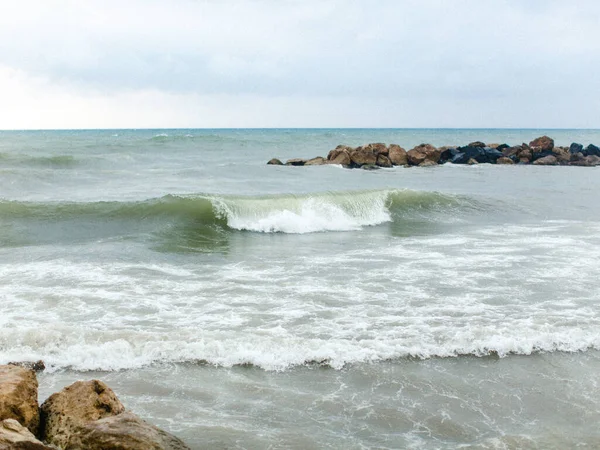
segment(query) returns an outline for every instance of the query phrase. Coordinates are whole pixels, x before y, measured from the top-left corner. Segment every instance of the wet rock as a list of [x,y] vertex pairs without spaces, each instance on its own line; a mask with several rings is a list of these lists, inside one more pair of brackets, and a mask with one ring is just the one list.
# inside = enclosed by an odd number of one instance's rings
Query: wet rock
[[376,165],[380,167],[390,168],[392,167],[392,163],[388,157],[381,153],[377,155]]
[[499,158],[498,158],[496,162],[496,164],[505,165],[510,165],[514,164],[514,161],[507,157],[503,156]]
[[321,165],[325,164],[326,160],[322,157],[316,157],[306,161],[304,165],[307,166],[317,165]]
[[420,144],[407,152],[407,156],[409,164],[414,165],[418,165],[427,160],[438,163],[441,155],[441,151],[435,147],[429,144]]
[[[502,151],[505,149],[510,148],[510,146],[504,143],[505,144],[502,144],[495,148],[497,149],[497,150]],[[495,147],[491,147],[491,145],[490,144],[490,147],[493,148]]]
[[440,149],[441,153],[440,155],[439,164],[443,164],[449,161],[452,161],[460,152],[457,148],[453,147],[441,147]]
[[54,450],[55,448],[46,445],[39,441],[29,430],[14,419],[7,419],[0,421],[0,450],[11,450],[15,449],[30,450]]
[[40,437],[47,442],[67,449],[71,438],[76,433],[78,428],[97,420],[117,415],[124,412],[125,408],[116,395],[106,384],[98,380],[79,381],[50,396],[42,405],[40,409],[41,416]]
[[361,166],[361,168],[364,170],[378,170],[381,168],[375,164],[366,164]]
[[14,419],[33,433],[37,433],[40,420],[38,402],[37,398],[38,392],[38,384],[36,376],[33,370],[13,365],[4,365],[0,367],[0,420],[9,419]]
[[283,164],[280,160],[276,158],[273,158],[267,162],[267,165],[283,165]]
[[403,166],[408,164],[408,159],[406,150],[398,145],[392,143],[389,147],[389,151],[388,156],[390,160],[393,165],[403,165]]
[[131,413],[127,412],[115,416],[109,417],[92,422],[80,427],[78,433],[72,437],[68,449],[103,450],[140,450],[144,449],[155,450],[186,450],[190,449],[182,441],[158,428],[147,423]]
[[10,362],[7,364],[21,367],[32,370],[35,372],[40,372],[45,370],[45,365],[44,361],[40,360],[36,361]]
[[538,153],[547,151],[551,152],[554,147],[554,140],[547,136],[542,136],[535,139],[529,143],[529,147],[530,147],[533,153]]
[[559,164],[557,158],[553,155],[547,155],[549,156],[545,156],[538,159],[533,162],[534,165],[555,165]]
[[468,144],[468,147],[477,148],[482,148],[486,147],[486,144],[480,141],[476,141]]
[[295,158],[286,161],[285,165],[290,166],[304,166],[306,162],[306,160],[299,158]]
[[590,144],[585,148],[584,153],[585,156],[599,156],[600,158],[600,148],[592,144]]
[[362,148],[358,148],[350,152],[350,157],[351,161],[354,166],[360,167],[364,165],[376,165],[377,161],[377,155],[371,151],[367,149]]
[[584,152],[583,151],[583,145],[581,144],[576,143],[572,143],[569,148],[570,153],[574,155],[575,154]]

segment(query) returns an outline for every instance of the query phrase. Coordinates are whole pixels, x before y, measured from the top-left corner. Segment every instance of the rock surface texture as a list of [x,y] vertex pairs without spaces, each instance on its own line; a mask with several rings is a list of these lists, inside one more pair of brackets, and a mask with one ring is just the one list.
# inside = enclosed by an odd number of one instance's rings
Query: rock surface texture
[[20,423],[13,419],[6,419],[0,422],[0,450],[14,450],[18,449],[25,450],[54,450],[56,447],[51,447],[44,444],[35,437],[27,428],[23,427]]
[[40,418],[37,396],[38,382],[34,371],[29,369],[13,365],[4,365],[0,367],[0,420],[9,419],[15,420],[35,434],[38,430]]

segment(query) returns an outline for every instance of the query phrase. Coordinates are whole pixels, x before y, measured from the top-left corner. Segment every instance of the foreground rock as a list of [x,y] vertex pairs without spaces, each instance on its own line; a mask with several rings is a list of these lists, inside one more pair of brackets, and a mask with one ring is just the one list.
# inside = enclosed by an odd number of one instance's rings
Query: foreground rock
[[[436,147],[430,144],[421,144],[408,151],[396,144],[373,143],[355,147],[340,145],[330,151],[326,158],[317,157],[310,160],[300,159],[287,160],[286,165],[298,166],[309,165],[338,164],[348,168],[357,168],[370,169],[383,167],[388,168],[395,166],[418,166],[422,167],[448,163],[457,164],[516,164],[594,166],[599,165],[596,158],[600,158],[600,148],[592,144],[584,148],[583,144],[574,143],[569,147],[556,147],[553,139],[547,136],[541,136],[528,143],[512,146],[505,144],[486,144],[480,141],[474,141],[463,147],[451,146]],[[274,158],[267,163],[279,165],[280,161]]]
[[37,396],[38,384],[36,376],[33,370],[13,365],[4,365],[0,367],[0,420],[9,419],[15,420],[35,434],[38,430],[39,423],[40,419]]
[[77,382],[50,396],[41,406],[41,416],[40,437],[48,443],[56,445],[66,450],[73,449],[118,449],[122,450],[147,449],[188,449],[183,442],[163,431],[141,420],[131,413],[125,413],[125,408],[111,389],[100,380]]
[[13,419],[6,419],[0,422],[0,450],[11,450],[15,449],[32,450],[54,450],[55,448],[46,445],[39,441],[27,428],[23,427],[20,423]]

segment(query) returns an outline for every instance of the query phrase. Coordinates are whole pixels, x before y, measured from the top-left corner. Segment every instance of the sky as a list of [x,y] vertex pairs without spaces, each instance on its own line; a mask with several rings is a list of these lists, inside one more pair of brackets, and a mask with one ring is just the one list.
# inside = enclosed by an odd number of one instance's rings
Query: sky
[[87,0],[0,0],[0,129],[151,128],[288,127],[385,127],[600,128],[600,2],[596,0],[291,0]]

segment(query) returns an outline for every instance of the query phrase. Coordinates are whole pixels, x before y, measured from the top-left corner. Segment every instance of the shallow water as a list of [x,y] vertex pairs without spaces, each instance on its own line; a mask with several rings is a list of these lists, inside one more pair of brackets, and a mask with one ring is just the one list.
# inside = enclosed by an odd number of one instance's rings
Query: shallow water
[[112,386],[132,410],[178,435],[195,448],[559,448],[600,445],[596,429],[600,408],[597,384],[600,314],[599,306],[600,213],[598,168],[478,165],[385,169],[373,172],[335,167],[266,167],[267,159],[321,156],[340,143],[355,145],[380,141],[410,147],[419,143],[464,144],[476,140],[516,144],[547,133],[560,145],[600,143],[600,130],[110,130],[104,131],[0,132],[0,361],[43,359],[49,368],[41,377],[40,400],[76,379],[98,377]]

